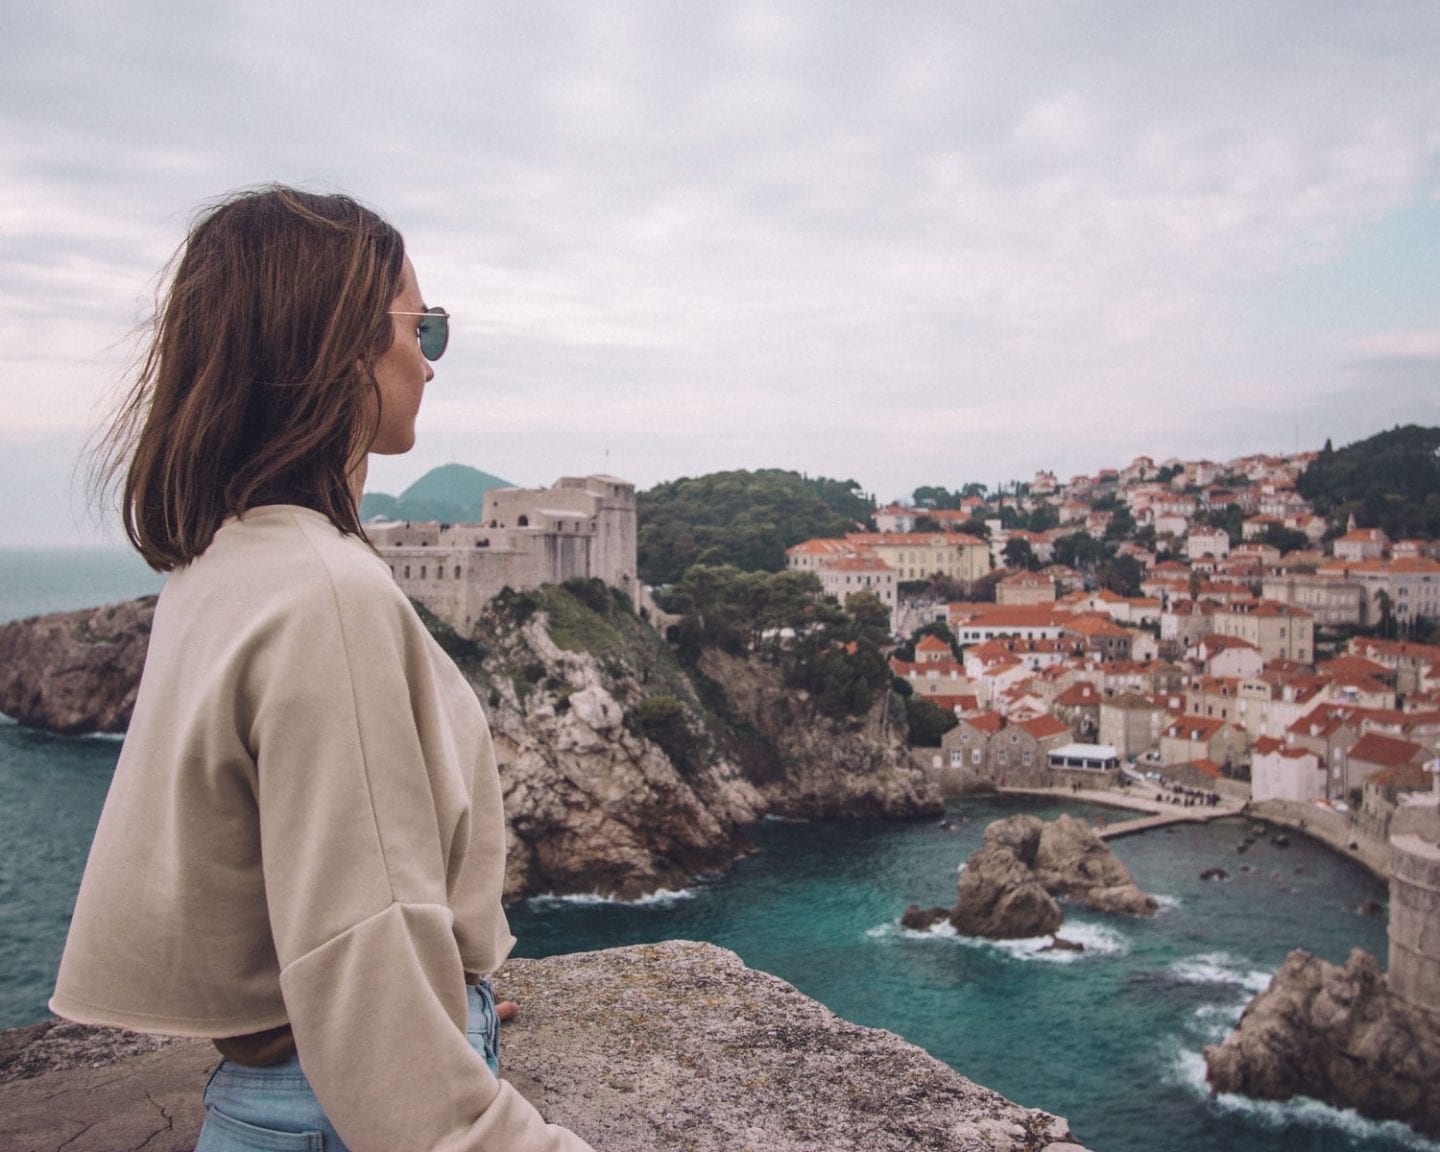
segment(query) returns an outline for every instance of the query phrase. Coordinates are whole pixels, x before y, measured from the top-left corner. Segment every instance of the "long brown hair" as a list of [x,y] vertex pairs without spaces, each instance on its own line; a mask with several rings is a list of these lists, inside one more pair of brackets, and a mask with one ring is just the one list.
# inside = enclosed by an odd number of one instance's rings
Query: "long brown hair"
[[151,339],[140,370],[102,444],[98,472],[103,486],[125,473],[121,504],[127,536],[151,566],[164,572],[189,562],[206,549],[224,518],[266,503],[296,503],[322,512],[343,531],[363,536],[349,475],[373,437],[381,400],[371,367],[394,338],[388,311],[401,286],[404,252],[400,234],[374,212],[343,195],[321,195],[276,185],[228,196],[199,216],[182,247],[174,276],[158,302]]

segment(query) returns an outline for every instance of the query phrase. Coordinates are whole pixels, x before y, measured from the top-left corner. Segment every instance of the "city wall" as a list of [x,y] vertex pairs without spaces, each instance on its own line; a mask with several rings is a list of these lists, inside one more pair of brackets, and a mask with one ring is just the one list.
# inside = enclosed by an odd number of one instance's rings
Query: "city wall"
[[1392,991],[1411,1004],[1440,1016],[1440,846],[1412,834],[1401,834],[1391,839],[1391,858],[1388,983]]

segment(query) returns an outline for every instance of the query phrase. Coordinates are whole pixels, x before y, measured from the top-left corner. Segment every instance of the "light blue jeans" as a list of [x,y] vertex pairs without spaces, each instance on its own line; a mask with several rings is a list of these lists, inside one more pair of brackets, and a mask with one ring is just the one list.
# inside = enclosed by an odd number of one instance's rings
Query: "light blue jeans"
[[[345,1152],[348,1150],[323,1111],[299,1063],[298,1055],[293,1055],[284,1061],[265,1067],[251,1067],[223,1060],[212,1075],[204,1093],[205,1119],[195,1152]],[[468,986],[467,1038],[474,1049],[484,1057],[492,1072],[499,1076],[499,1025],[492,988],[486,980],[478,986]]]

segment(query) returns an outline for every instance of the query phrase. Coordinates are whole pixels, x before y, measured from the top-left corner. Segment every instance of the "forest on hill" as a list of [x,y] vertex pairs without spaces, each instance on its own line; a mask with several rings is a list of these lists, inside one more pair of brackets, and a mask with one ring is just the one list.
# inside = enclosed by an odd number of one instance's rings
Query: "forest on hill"
[[693,564],[732,565],[743,570],[783,571],[786,548],[813,537],[837,537],[866,523],[875,508],[856,481],[806,477],[796,472],[778,469],[720,472],[662,483],[638,495],[638,569],[646,584],[675,584]]
[[1328,440],[1320,454],[1299,479],[1296,490],[1312,503],[1316,512],[1343,528],[1353,514],[1358,527],[1382,528],[1393,541],[1411,537],[1440,538],[1440,428],[1406,425],[1378,434],[1336,450]]

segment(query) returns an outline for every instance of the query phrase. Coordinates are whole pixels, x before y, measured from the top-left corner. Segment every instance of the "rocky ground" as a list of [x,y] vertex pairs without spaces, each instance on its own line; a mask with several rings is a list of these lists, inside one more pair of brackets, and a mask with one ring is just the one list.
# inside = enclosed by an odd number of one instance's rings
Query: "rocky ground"
[[[849,1024],[778,979],[745,967],[736,955],[710,945],[679,941],[507,964],[498,977],[501,993],[521,1002],[520,1020],[505,1026],[502,1039],[503,1074],[550,1119],[574,1129],[600,1152],[729,1152],[798,1152],[820,1148],[848,1152],[1083,1152],[1062,1118],[1021,1107],[974,1083],[891,1033]],[[187,1041],[140,1053],[115,1048],[115,1033],[0,1032],[0,1147],[17,1152],[191,1152],[201,1123],[200,1092],[217,1055],[207,1042]]]
[[969,857],[959,877],[957,905],[952,909],[909,907],[901,921],[907,927],[922,929],[945,918],[962,934],[997,939],[1029,938],[1057,933],[1064,919],[1060,900],[1075,901],[1102,912],[1151,916],[1159,904],[1135,885],[1128,871],[1084,822],[1064,814],[1050,823],[1025,814],[992,822],[986,829],[983,845]]
[[1431,1138],[1440,1137],[1440,1096],[1434,1089],[1440,1081],[1440,1019],[1408,1004],[1391,993],[1376,958],[1356,948],[1342,969],[1301,950],[1292,951],[1267,988],[1247,1007],[1237,1028],[1219,1045],[1205,1048],[1207,1077],[1213,1091],[1279,1100],[1304,1095],[1376,1119],[1400,1119]]

